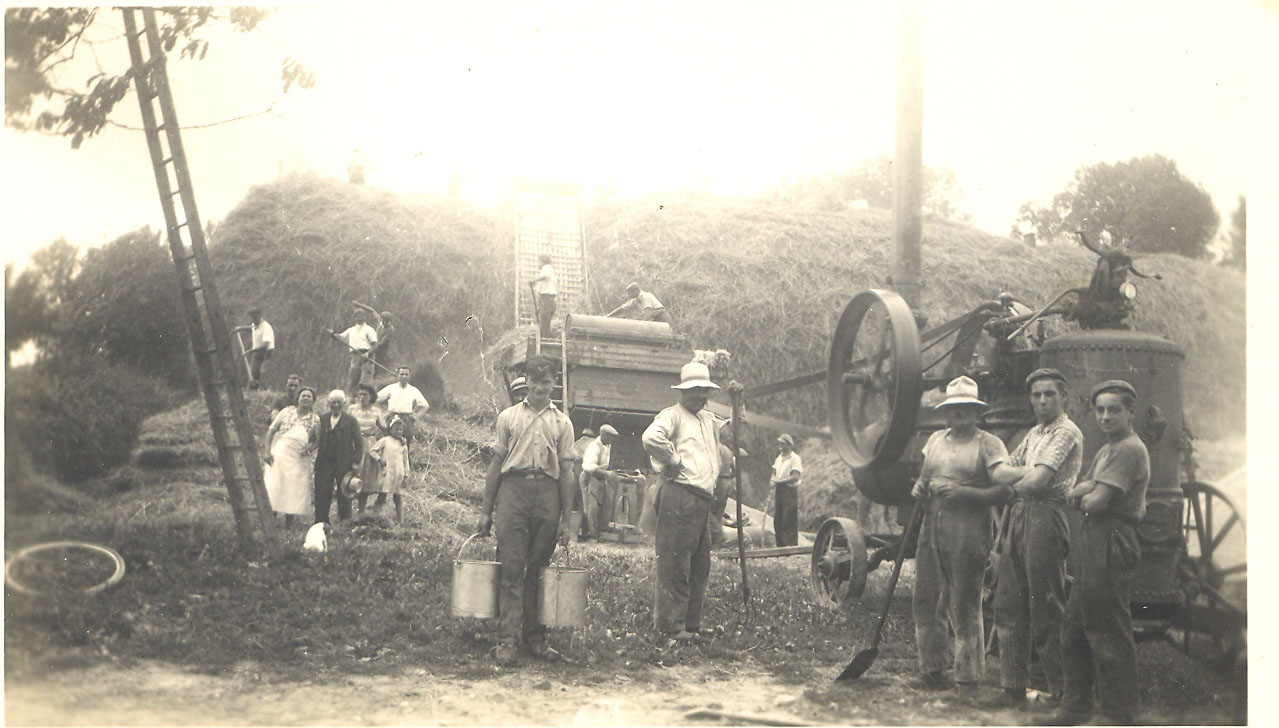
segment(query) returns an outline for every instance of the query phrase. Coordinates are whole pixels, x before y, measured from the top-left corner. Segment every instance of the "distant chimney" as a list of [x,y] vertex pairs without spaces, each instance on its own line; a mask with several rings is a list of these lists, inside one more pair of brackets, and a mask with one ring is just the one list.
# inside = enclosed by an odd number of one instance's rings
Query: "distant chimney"
[[1030,247],[1033,248],[1037,246],[1036,236],[1036,232],[1031,232],[1023,234],[1023,242]]

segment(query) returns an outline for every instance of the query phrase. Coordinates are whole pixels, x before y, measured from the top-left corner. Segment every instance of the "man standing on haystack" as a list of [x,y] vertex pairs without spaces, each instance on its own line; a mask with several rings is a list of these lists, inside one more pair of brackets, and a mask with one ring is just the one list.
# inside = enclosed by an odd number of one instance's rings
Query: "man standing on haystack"
[[530,391],[526,399],[500,412],[495,425],[496,437],[487,474],[478,533],[485,535],[495,526],[500,567],[498,641],[493,655],[501,665],[516,662],[521,647],[539,659],[554,660],[560,655],[546,643],[546,627],[538,623],[538,587],[542,569],[549,564],[557,539],[567,547],[574,489],[570,451],[573,444],[573,427],[568,417],[549,400],[558,366],[547,357],[533,356],[524,365]]
[[377,341],[370,351],[370,357],[374,364],[391,369],[391,355],[390,346],[395,336],[395,328],[393,324],[393,314],[389,311],[378,312],[372,307],[357,301],[351,301],[354,306],[367,312],[374,322]]
[[232,330],[233,335],[238,335],[238,331],[247,330],[251,331],[251,347],[245,354],[249,367],[250,372],[249,389],[258,389],[261,385],[261,370],[263,363],[274,353],[275,345],[273,327],[262,318],[262,310],[256,307],[249,310],[248,314],[252,324],[236,327]]
[[1065,505],[1066,493],[1074,484],[1082,464],[1083,435],[1076,424],[1065,414],[1067,387],[1065,377],[1056,369],[1040,368],[1025,378],[1037,423],[1011,453],[1008,464],[1024,473],[1013,485],[1014,497],[1008,508],[997,574],[994,599],[995,621],[999,643],[1002,693],[983,707],[998,708],[1025,708],[1032,643],[1038,655],[1052,699],[1058,701],[1062,692],[1061,629],[1065,605],[1066,559],[1069,546],[1069,530]]
[[655,541],[657,568],[654,625],[659,636],[678,643],[693,640],[700,634],[703,603],[710,566],[711,538],[709,520],[715,501],[714,493],[720,466],[719,451],[719,424],[713,414],[704,409],[711,391],[720,388],[710,380],[709,369],[703,364],[691,362],[682,366],[679,384],[673,386],[680,394],[680,402],[659,412],[642,436],[642,444],[651,461],[652,469],[660,474]]
[[367,325],[365,312],[357,308],[354,315],[355,324],[339,334],[332,329],[326,329],[327,333],[345,344],[350,350],[350,360],[347,381],[347,389],[353,392],[357,390],[364,373],[364,369],[370,362],[368,354],[377,343],[378,339],[375,329]]

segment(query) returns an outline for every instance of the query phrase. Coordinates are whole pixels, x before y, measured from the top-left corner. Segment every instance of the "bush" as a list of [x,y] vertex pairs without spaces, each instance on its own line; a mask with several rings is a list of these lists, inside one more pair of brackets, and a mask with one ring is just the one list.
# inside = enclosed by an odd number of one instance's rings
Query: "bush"
[[78,482],[99,475],[127,461],[143,417],[175,404],[176,393],[155,380],[127,367],[100,365],[63,368],[76,374],[59,374],[27,367],[10,371],[6,393],[6,460],[19,449],[29,456],[36,471],[51,473],[63,482]]

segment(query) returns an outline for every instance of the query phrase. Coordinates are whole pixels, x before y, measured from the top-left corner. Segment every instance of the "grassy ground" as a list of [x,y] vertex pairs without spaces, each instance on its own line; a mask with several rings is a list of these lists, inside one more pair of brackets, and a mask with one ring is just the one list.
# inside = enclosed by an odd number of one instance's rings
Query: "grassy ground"
[[[489,429],[456,417],[429,415],[430,440],[414,449],[414,475],[407,489],[406,523],[396,528],[381,513],[333,534],[326,557],[301,552],[302,526],[285,530],[286,555],[276,562],[248,561],[238,551],[218,470],[198,463],[192,451],[202,447],[199,425],[182,418],[204,414],[195,407],[151,419],[144,427],[144,448],[170,448],[172,467],[128,467],[128,486],[91,504],[67,505],[67,511],[7,522],[6,550],[39,541],[70,538],[109,545],[125,556],[129,573],[118,586],[96,597],[30,597],[5,590],[5,676],[19,684],[51,684],[61,675],[108,665],[145,674],[155,660],[222,680],[251,671],[276,684],[321,685],[425,673],[436,679],[502,686],[513,676],[488,658],[491,623],[450,617],[451,563],[476,516]],[[573,547],[573,559],[590,570],[586,625],[576,630],[554,629],[551,640],[569,659],[518,668],[534,690],[559,685],[611,691],[624,681],[640,691],[680,691],[689,673],[723,681],[766,676],[772,686],[794,686],[790,713],[816,721],[851,723],[975,723],[1011,721],[911,689],[915,654],[909,603],[912,568],[908,561],[873,671],[852,686],[833,685],[830,679],[869,639],[889,574],[886,566],[871,573],[865,593],[844,611],[818,605],[810,593],[806,557],[750,561],[751,610],[743,610],[736,562],[713,560],[704,626],[721,628],[723,635],[703,644],[669,649],[651,640],[652,547],[591,543]],[[1152,716],[1160,722],[1220,722],[1229,720],[1234,691],[1229,681],[1161,644],[1141,646],[1143,697]],[[987,676],[995,680],[998,665],[992,659]]]

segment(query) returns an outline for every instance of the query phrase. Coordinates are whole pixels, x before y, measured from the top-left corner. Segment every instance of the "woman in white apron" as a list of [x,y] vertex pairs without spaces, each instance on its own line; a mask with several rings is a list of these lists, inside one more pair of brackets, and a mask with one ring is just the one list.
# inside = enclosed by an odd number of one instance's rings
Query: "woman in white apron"
[[313,410],[315,393],[312,387],[302,387],[299,391],[297,405],[282,409],[268,429],[265,439],[265,447],[268,453],[265,457],[264,481],[271,507],[277,513],[285,514],[285,527],[292,526],[294,516],[313,515],[313,460],[318,437],[319,419]]

